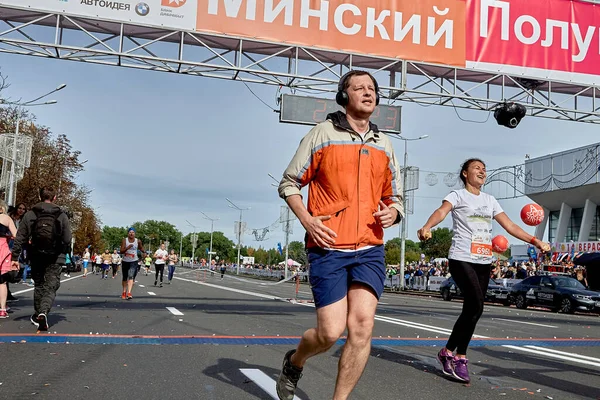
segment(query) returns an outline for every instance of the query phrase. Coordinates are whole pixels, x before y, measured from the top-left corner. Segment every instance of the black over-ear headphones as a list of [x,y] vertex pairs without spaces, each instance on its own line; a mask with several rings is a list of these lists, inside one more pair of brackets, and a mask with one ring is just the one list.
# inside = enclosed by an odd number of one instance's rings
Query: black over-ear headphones
[[[348,104],[349,98],[345,88],[346,82],[350,77],[356,74],[357,70],[351,70],[342,76],[338,84],[338,91],[336,95],[336,103],[344,108]],[[376,95],[376,105],[379,105],[380,98],[379,93],[379,88],[377,80],[369,73],[366,74],[371,78],[374,83]]]

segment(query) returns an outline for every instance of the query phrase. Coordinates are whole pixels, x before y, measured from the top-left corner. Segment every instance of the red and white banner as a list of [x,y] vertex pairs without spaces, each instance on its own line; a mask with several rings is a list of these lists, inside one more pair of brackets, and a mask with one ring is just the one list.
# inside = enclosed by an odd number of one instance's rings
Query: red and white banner
[[563,253],[567,253],[576,252],[574,253],[583,252],[600,252],[600,241],[589,241],[587,242],[567,242],[555,244],[553,251]]
[[587,84],[600,84],[600,5],[579,1],[559,0],[467,0],[467,10],[466,65],[477,70],[494,71],[540,78]]
[[0,0],[0,5],[54,12],[133,24],[181,30],[204,32],[347,52],[470,68],[491,73],[504,73],[531,78],[539,78],[588,85],[600,85],[600,4],[574,0],[207,0]]

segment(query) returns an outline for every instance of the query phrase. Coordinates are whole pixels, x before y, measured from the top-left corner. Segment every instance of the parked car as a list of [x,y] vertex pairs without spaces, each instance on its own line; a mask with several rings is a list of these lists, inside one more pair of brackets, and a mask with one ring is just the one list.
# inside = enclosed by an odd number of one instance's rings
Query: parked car
[[543,275],[541,276],[532,276],[512,286],[509,295],[509,300],[517,306],[517,308],[524,309],[531,305],[546,307],[558,312],[572,313],[577,310],[591,311],[600,310],[600,292],[596,292],[588,290],[579,282],[572,277],[556,275]]
[[[508,306],[510,303],[508,299],[509,289],[490,278],[485,300],[489,302],[497,302]],[[452,277],[451,277],[440,284],[440,292],[443,299],[450,302],[454,297],[463,297],[461,292]]]

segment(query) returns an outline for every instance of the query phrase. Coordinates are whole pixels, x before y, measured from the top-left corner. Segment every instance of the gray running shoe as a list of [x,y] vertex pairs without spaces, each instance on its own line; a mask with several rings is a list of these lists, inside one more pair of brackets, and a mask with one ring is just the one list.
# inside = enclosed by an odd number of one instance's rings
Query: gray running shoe
[[290,359],[292,355],[297,351],[295,349],[287,352],[284,358],[281,372],[277,381],[276,388],[277,393],[280,400],[293,400],[299,379],[302,377],[302,368],[299,368],[292,365]]

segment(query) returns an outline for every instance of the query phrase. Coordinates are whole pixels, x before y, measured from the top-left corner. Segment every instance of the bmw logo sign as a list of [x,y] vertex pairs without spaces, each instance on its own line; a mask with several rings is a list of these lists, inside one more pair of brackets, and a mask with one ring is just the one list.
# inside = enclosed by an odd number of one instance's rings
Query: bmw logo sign
[[146,16],[149,14],[150,10],[150,8],[148,4],[143,2],[139,2],[135,7],[135,11],[138,15],[142,16]]

